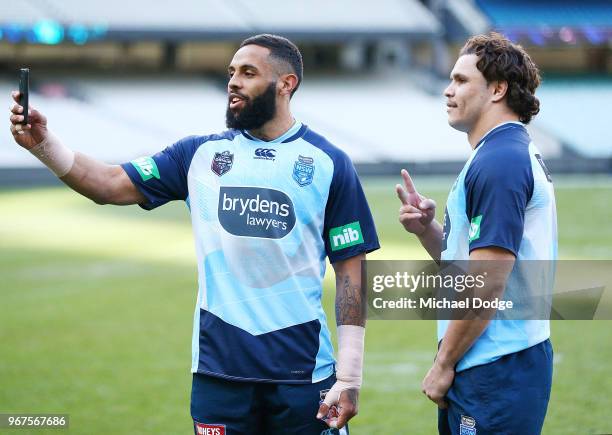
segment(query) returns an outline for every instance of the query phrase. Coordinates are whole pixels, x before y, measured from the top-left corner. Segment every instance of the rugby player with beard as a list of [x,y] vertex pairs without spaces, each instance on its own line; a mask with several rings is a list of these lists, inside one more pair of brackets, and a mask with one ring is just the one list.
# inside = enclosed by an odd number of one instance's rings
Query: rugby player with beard
[[[121,165],[109,165],[70,149],[48,131],[46,116],[31,108],[29,124],[23,125],[22,107],[17,103],[12,107],[11,128],[15,141],[45,163],[65,184],[99,204],[137,204],[148,211],[175,199],[185,201],[191,212],[199,274],[192,343],[192,387],[191,410],[195,434],[296,434],[347,433],[347,421],[357,414],[362,375],[365,326],[365,297],[361,282],[361,261],[379,245],[370,210],[349,156],[291,115],[290,100],[302,81],[302,57],[296,45],[276,35],[257,35],[243,41],[228,67],[227,131],[218,134],[186,137],[153,156],[145,156]],[[321,305],[326,256],[330,261],[336,274],[336,318],[339,350],[335,361],[325,313]]]

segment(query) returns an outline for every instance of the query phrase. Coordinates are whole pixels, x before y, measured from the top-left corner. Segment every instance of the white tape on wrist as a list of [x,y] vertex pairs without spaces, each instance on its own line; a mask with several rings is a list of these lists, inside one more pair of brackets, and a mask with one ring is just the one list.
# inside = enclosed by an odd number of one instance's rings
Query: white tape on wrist
[[62,177],[70,171],[74,163],[75,157],[74,152],[61,143],[61,141],[50,133],[48,133],[46,138],[41,142],[32,148],[29,151],[59,177]]
[[341,392],[348,389],[360,389],[362,382],[362,376],[364,349],[365,329],[364,327],[353,325],[341,325],[337,327],[338,343],[338,351],[336,375],[336,382],[325,396],[324,402],[329,406],[337,403]]

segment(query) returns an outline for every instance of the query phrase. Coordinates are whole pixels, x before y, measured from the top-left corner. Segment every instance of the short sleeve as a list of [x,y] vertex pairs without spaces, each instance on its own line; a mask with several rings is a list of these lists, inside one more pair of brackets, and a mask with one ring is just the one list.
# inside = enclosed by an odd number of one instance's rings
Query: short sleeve
[[533,175],[527,146],[519,143],[506,144],[497,142],[483,145],[485,148],[479,151],[472,162],[465,176],[466,206],[467,217],[470,223],[469,234],[469,250],[487,247],[499,247],[507,250],[517,256],[523,236],[525,212],[533,191]]
[[146,198],[146,202],[138,205],[147,210],[151,210],[173,200],[184,200],[188,197],[187,175],[193,156],[197,148],[202,142],[195,135],[180,140],[162,151],[152,156],[139,158],[121,165],[133,183]]
[[334,171],[325,212],[324,233],[325,246],[327,255],[331,263],[346,259],[364,253],[368,253],[380,247],[373,219],[363,190],[353,164],[346,154],[338,151],[334,159]]

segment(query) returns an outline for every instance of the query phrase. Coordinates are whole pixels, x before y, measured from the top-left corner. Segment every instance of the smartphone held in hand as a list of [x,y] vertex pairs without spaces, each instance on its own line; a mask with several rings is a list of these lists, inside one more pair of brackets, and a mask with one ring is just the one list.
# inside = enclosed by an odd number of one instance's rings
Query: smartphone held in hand
[[29,68],[20,68],[19,94],[19,103],[23,108],[23,112],[24,119],[22,124],[26,126],[29,122],[28,112],[29,110]]

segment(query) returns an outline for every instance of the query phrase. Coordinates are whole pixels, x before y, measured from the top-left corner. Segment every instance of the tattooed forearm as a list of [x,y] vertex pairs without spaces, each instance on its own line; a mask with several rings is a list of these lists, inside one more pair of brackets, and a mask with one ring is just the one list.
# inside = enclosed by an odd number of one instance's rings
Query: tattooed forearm
[[366,296],[361,285],[360,279],[357,280],[348,273],[336,273],[336,298],[335,302],[336,318],[337,325],[350,325],[365,326],[366,314]]

